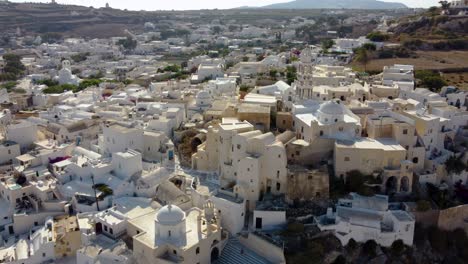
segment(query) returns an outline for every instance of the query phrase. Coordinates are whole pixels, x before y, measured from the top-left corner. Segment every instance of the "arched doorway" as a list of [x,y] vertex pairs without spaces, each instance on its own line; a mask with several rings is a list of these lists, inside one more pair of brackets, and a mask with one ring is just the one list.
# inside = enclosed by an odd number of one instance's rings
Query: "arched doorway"
[[409,186],[409,178],[406,176],[405,176],[401,179],[400,184],[400,191],[405,192],[409,192],[410,187]]
[[102,223],[98,222],[100,223],[96,223],[95,227],[95,231],[97,235],[98,234],[102,233]]
[[397,188],[398,182],[397,178],[394,176],[390,177],[389,177],[386,182],[386,194],[393,194],[397,192]]
[[212,263],[217,260],[218,260],[219,256],[219,249],[217,247],[213,247],[215,248],[212,248],[211,255],[211,263]]

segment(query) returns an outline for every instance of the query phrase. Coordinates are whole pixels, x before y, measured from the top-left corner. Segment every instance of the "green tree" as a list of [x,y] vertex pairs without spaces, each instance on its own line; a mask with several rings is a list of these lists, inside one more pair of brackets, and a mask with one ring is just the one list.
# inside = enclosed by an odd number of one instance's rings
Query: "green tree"
[[420,85],[424,87],[429,89],[434,92],[439,92],[442,87],[447,85],[447,83],[442,78],[439,73],[427,70],[419,70],[421,71],[416,71],[415,76],[416,78],[420,80]]
[[214,26],[212,29],[213,34],[217,35],[221,33],[222,32],[222,28],[219,26]]
[[367,65],[370,60],[367,49],[361,48],[357,50],[355,61],[356,59],[356,61],[364,66],[364,70],[366,73],[367,69]]
[[136,39],[135,41],[131,36],[127,36],[127,37],[128,38],[119,40],[117,44],[121,46],[125,49],[128,50],[132,50],[136,48],[138,43]]
[[297,78],[297,69],[293,66],[288,66],[286,71],[286,75],[287,83],[291,85]]
[[448,10],[450,7],[450,3],[447,1],[439,1],[439,3],[441,6],[443,10]]
[[326,39],[321,42],[322,51],[325,53],[329,52],[328,51],[335,43],[334,41],[330,39]]

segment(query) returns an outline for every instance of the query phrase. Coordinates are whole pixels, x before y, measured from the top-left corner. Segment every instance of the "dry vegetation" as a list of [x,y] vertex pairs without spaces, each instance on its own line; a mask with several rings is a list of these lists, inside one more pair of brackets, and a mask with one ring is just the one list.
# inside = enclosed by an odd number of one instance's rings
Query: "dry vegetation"
[[468,91],[468,73],[466,72],[464,73],[445,73],[444,72],[443,77],[448,84],[451,85],[455,86],[466,91]]
[[[468,71],[468,51],[416,51],[417,58],[402,58],[380,59],[374,59],[369,62],[367,66],[367,71],[382,71],[383,67],[387,65],[400,64],[409,64],[414,65],[416,69],[421,70],[438,70],[446,72],[451,72],[459,70],[459,71],[463,70]],[[361,70],[363,66],[356,62],[353,62],[353,66]]]

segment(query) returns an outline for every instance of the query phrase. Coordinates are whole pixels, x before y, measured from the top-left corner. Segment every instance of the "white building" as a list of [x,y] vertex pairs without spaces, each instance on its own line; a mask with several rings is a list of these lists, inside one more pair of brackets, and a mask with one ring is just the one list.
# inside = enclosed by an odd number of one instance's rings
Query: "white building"
[[11,141],[13,141],[19,144],[22,152],[30,148],[37,139],[37,125],[32,123],[28,121],[24,121],[13,123],[7,126],[6,133],[6,138]]
[[308,142],[312,142],[319,137],[323,137],[337,139],[352,139],[358,137],[360,137],[362,129],[359,117],[353,113],[345,106],[337,101],[329,101],[321,104],[313,102],[305,105],[293,105],[293,115],[294,121],[293,125],[298,139],[302,139]]
[[78,77],[72,74],[70,61],[66,60],[65,59],[62,63],[62,69],[58,72],[58,76],[54,78],[60,83],[58,84],[69,84],[78,86],[81,81]]
[[212,263],[219,258],[225,243],[226,237],[222,230],[221,225],[220,218],[212,202],[208,201],[204,206],[203,210],[197,208],[193,208],[184,213],[179,207],[170,204],[163,207],[155,213],[151,213],[136,219],[130,222],[131,228],[135,230],[136,235],[133,236],[133,254],[139,263],[168,263],[172,262],[183,263]]
[[351,192],[351,199],[339,199],[335,213],[332,208],[328,209],[327,214],[316,218],[320,231],[331,230],[340,241],[342,245],[347,245],[351,239],[363,243],[369,240],[373,240],[378,244],[385,247],[389,247],[397,240],[402,240],[405,245],[412,246],[413,242],[415,223],[414,217],[406,211],[390,209],[387,196],[379,195],[372,197],[364,197]]
[[414,89],[415,84],[414,83],[414,65],[406,65],[396,64],[392,66],[386,66],[383,68],[382,79],[382,84],[386,86],[392,86],[397,85],[403,90],[410,90]]

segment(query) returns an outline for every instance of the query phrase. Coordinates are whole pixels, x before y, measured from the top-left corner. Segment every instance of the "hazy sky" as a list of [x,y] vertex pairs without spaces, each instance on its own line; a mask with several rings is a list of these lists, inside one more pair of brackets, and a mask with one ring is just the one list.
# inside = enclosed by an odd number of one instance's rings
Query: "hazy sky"
[[[207,9],[212,9],[216,8],[221,9],[233,8],[243,6],[261,6],[274,3],[289,2],[288,0],[55,0],[59,3],[66,4],[74,4],[88,6],[101,7],[108,3],[109,3],[111,7],[122,9],[137,10],[169,10],[173,9],[180,10]],[[437,5],[439,0],[383,0],[381,1],[394,2],[400,2],[404,3],[410,7],[427,7]],[[50,0],[9,0],[13,2],[50,2]],[[325,1],[333,1],[331,0],[322,0]]]

